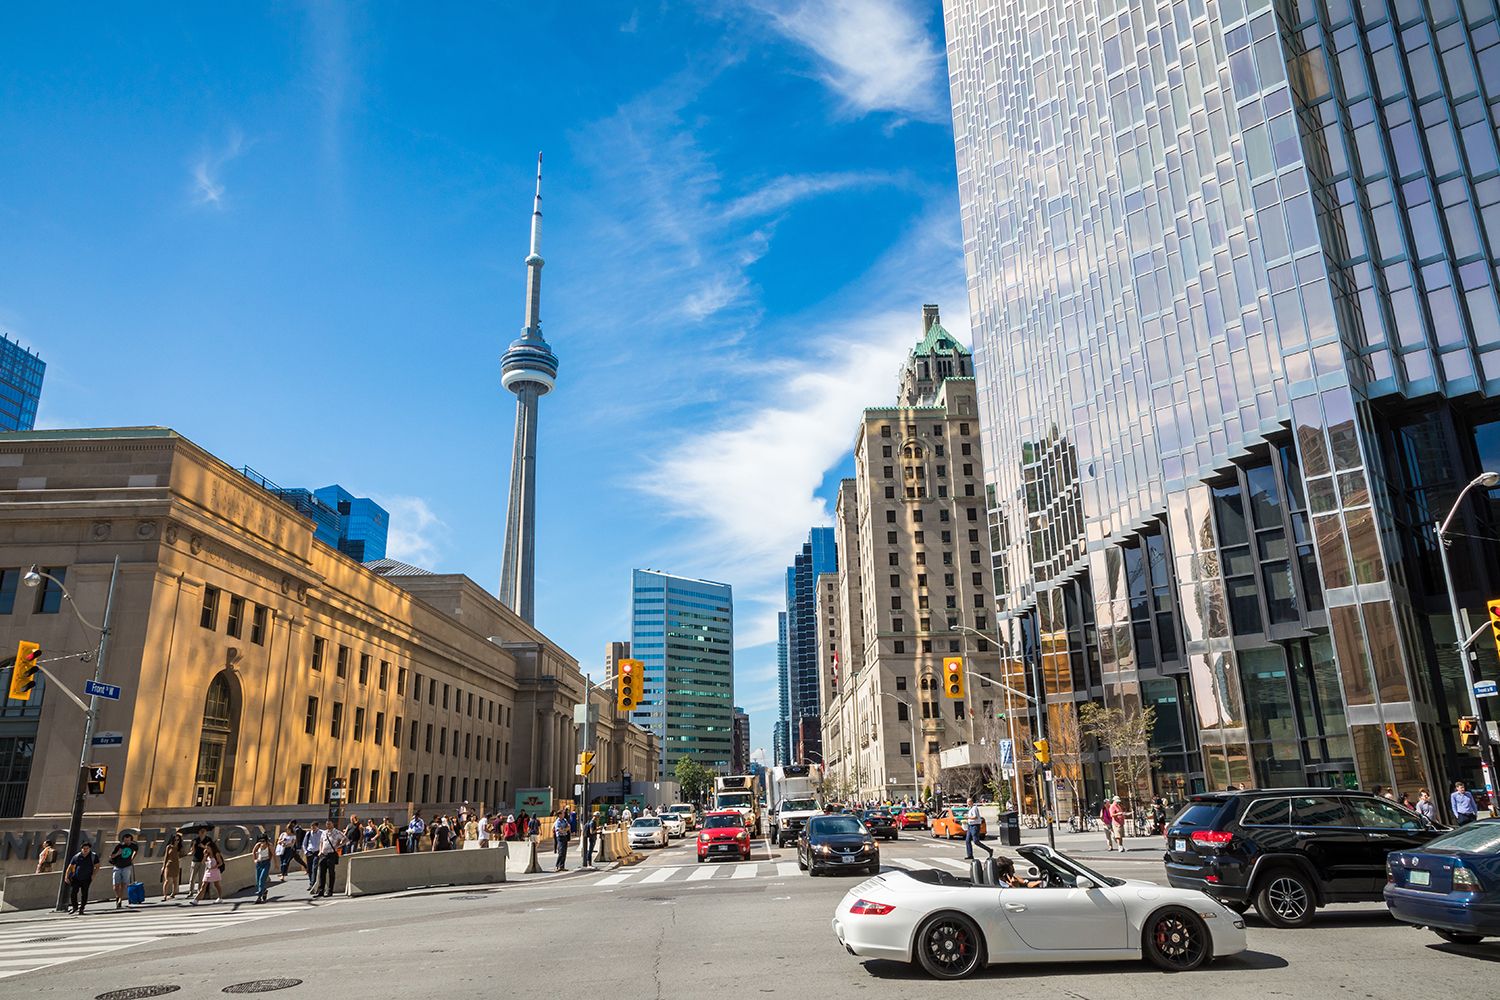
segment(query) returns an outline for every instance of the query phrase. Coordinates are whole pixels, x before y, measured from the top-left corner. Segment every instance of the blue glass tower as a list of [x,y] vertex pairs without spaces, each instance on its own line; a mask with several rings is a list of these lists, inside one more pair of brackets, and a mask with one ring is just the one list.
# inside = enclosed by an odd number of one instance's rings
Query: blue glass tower
[[[314,491],[315,497],[324,504],[334,509],[338,515],[337,538],[328,543],[363,563],[385,558],[389,523],[389,513],[370,498],[356,498],[339,485],[330,485]],[[319,538],[328,541],[320,529]]]
[[819,701],[818,654],[816,627],[816,580],[821,573],[837,572],[837,553],[834,529],[830,527],[814,528],[787,571],[786,598],[786,684],[788,695],[786,749],[790,763],[810,760],[821,763],[821,710]]
[[0,431],[21,431],[33,429],[46,365],[37,354],[4,335],[0,335]]

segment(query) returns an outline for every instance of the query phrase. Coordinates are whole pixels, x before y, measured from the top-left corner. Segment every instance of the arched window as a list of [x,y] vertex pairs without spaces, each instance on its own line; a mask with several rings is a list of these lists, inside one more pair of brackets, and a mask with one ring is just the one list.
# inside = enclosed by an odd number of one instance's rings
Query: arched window
[[225,672],[220,671],[210,683],[205,697],[204,711],[195,778],[195,806],[208,807],[228,801],[232,775],[232,766],[237,734],[237,709],[233,689]]

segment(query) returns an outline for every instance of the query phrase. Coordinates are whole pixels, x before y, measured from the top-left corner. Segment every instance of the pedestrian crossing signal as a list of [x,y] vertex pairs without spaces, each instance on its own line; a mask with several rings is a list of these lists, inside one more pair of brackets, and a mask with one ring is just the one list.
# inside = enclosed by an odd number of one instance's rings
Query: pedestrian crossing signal
[[1500,599],[1488,601],[1489,620],[1495,644],[1498,652],[1500,652]]
[[627,713],[636,709],[640,701],[642,661],[632,659],[623,659],[618,662],[615,680],[616,686],[617,711]]
[[951,699],[960,699],[964,697],[963,659],[959,657],[946,657],[943,661],[944,685],[944,695]]
[[1466,716],[1459,719],[1459,737],[1460,745],[1465,748],[1472,748],[1479,745],[1479,721],[1477,717],[1471,716]]
[[104,795],[107,777],[107,765],[87,765],[87,773],[86,777],[87,793],[91,795]]
[[20,640],[12,669],[8,694],[10,699],[18,701],[29,701],[39,670],[38,662],[40,647],[38,643]]

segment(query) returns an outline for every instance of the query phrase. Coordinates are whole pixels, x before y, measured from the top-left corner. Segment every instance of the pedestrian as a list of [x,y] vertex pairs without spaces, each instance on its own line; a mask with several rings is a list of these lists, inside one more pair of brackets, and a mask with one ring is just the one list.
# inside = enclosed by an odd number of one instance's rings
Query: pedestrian
[[966,860],[974,860],[974,850],[976,846],[985,851],[988,857],[994,857],[994,851],[980,839],[983,819],[971,796],[966,803],[967,810],[964,817]]
[[1477,818],[1478,808],[1476,800],[1468,790],[1464,781],[1457,781],[1454,785],[1454,790],[1450,797],[1450,806],[1453,813],[1456,825],[1461,826],[1474,822]]
[[1167,806],[1164,798],[1159,795],[1153,798],[1152,807],[1152,816],[1153,834],[1165,836],[1167,832]]
[[39,854],[36,869],[36,874],[46,874],[51,872],[56,860],[57,852],[54,840],[49,838],[45,840]]
[[532,816],[526,823],[526,839],[535,844],[537,840],[542,834],[542,818],[539,816]]
[[1408,792],[1402,792],[1398,803],[1403,807],[1409,810],[1414,810],[1415,804]]
[[1115,848],[1114,832],[1110,804],[1107,800],[1101,804],[1099,818],[1104,829],[1106,839],[1107,851],[1113,852]]
[[463,838],[465,844],[478,842],[480,838],[479,819],[471,813],[463,824]]
[[425,825],[419,809],[413,813],[407,827],[407,852],[414,853],[419,850],[420,841],[425,831]]
[[69,887],[69,912],[80,916],[84,913],[90,890],[91,883],[98,860],[89,843],[85,840],[80,846],[79,850],[69,861],[65,870],[65,877]]
[[306,869],[308,876],[308,891],[315,894],[320,863],[320,853],[323,830],[314,822],[305,832],[304,841],[302,846],[306,859]]
[[397,837],[396,828],[388,816],[383,818],[378,831],[378,842],[381,847],[388,848],[395,846]]
[[255,843],[252,849],[252,857],[255,865],[256,903],[263,903],[267,901],[268,883],[272,860],[272,849],[269,838],[266,834],[262,833]]
[[1126,811],[1119,796],[1114,796],[1109,806],[1110,822],[1113,828],[1116,849],[1123,853],[1124,849]]
[[184,848],[183,838],[181,832],[176,832],[167,840],[164,850],[161,872],[162,892],[163,902],[175,899],[179,888],[181,873],[181,864]]
[[222,883],[224,863],[224,859],[215,842],[210,838],[202,845],[204,858],[202,878],[199,892],[189,903],[194,906],[213,893],[215,902],[222,901],[223,897]]
[[125,832],[112,850],[109,860],[112,867],[112,882],[117,910],[126,905],[128,885],[134,880],[133,866],[138,850],[131,833]]
[[278,862],[280,878],[284,882],[292,862],[295,861],[300,868],[306,869],[306,864],[299,852],[299,839],[295,831],[295,823],[289,823],[278,835],[274,851]]
[[433,851],[444,851],[452,849],[454,842],[454,831],[445,816],[432,827]]
[[1436,808],[1427,789],[1423,788],[1419,790],[1418,800],[1414,808],[1419,815],[1430,822],[1436,823]]
[[597,835],[598,813],[590,813],[585,820],[583,831],[583,843],[582,847],[583,853],[582,868],[592,868]]
[[519,812],[517,819],[517,830],[518,838],[524,839],[528,836],[530,827],[529,825],[530,817],[524,809]]
[[477,840],[479,848],[486,849],[490,846],[490,841],[492,826],[491,816],[486,815],[482,815],[479,819],[476,825]]
[[210,840],[207,826],[199,826],[196,831],[191,846],[191,858],[189,888],[189,894],[194,895],[200,890],[205,872],[205,846]]
[[556,858],[555,872],[560,872],[565,870],[566,857],[571,829],[566,811],[560,809],[555,817],[553,834]]
[[362,839],[363,829],[357,816],[351,816],[350,821],[342,832],[344,848],[343,853],[353,853],[360,850]]
[[321,835],[318,858],[318,869],[319,873],[317,886],[313,894],[314,898],[332,896],[336,879],[339,850],[343,845],[343,834],[335,828],[332,820],[327,820]]

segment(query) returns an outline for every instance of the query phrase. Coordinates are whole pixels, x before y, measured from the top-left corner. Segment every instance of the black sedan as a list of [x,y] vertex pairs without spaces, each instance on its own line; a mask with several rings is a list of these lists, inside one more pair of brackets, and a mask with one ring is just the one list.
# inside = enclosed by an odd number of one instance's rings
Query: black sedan
[[863,812],[861,817],[866,828],[872,836],[890,840],[898,839],[899,829],[897,815],[889,809],[871,809]]
[[850,871],[877,874],[879,870],[879,848],[870,832],[857,816],[844,814],[814,816],[805,825],[798,838],[798,866],[812,875],[827,871]]

